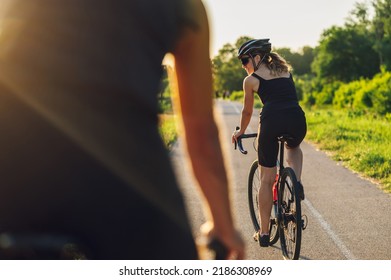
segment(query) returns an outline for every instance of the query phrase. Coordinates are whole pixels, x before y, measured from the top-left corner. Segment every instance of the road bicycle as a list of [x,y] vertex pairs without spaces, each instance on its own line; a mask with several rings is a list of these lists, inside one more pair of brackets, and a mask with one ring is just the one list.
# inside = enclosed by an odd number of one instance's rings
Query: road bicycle
[[[269,226],[270,245],[274,244],[280,239],[281,248],[284,259],[288,259],[295,260],[299,258],[301,246],[302,232],[307,226],[307,217],[301,213],[301,199],[300,188],[293,169],[289,167],[284,167],[284,143],[291,138],[289,135],[282,135],[278,137],[279,147],[279,156],[277,160],[277,173],[275,181],[273,185],[273,204]],[[255,231],[254,240],[257,241],[257,234],[260,228],[259,209],[258,194],[260,186],[260,176],[258,160],[255,160],[251,165],[248,177],[248,198],[250,215]],[[237,146],[242,154],[247,154],[247,151],[243,148],[242,139],[258,137],[257,133],[239,135],[235,146],[235,150]],[[255,142],[253,147],[256,149]]]

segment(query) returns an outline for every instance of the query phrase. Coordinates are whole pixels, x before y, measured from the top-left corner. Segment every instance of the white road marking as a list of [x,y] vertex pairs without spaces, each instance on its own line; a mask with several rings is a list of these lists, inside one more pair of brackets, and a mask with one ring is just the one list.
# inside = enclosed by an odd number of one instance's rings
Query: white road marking
[[345,245],[341,239],[338,236],[332,229],[331,227],[323,217],[313,206],[308,199],[306,199],[302,202],[305,204],[312,214],[317,220],[323,229],[325,230],[329,237],[330,237],[341,252],[348,260],[353,260],[357,259],[352,253]]

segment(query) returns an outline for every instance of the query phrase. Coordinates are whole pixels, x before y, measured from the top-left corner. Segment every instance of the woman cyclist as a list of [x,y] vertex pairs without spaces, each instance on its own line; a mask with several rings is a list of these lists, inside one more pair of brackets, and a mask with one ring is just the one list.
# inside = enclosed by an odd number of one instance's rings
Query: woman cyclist
[[238,57],[248,75],[243,81],[244,101],[240,122],[240,129],[234,132],[232,139],[234,143],[238,137],[244,133],[251,119],[254,100],[254,93],[258,94],[264,106],[261,112],[258,133],[258,158],[260,169],[261,186],[259,192],[259,204],[261,224],[260,230],[256,235],[261,247],[267,247],[269,243],[269,223],[272,205],[272,187],[277,171],[276,164],[278,152],[278,142],[277,137],[287,133],[293,138],[286,143],[287,153],[287,163],[295,171],[301,191],[300,196],[304,200],[304,193],[301,181],[301,176],[303,156],[300,145],[306,134],[306,121],[304,113],[299,105],[294,83],[292,77],[290,65],[279,55],[271,50],[271,44],[268,39],[249,40],[239,48]]

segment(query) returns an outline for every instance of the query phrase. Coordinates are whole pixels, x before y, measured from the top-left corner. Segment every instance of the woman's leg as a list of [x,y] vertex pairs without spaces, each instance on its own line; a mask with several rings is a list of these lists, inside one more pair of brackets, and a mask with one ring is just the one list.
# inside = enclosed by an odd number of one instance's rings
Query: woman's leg
[[259,204],[259,208],[261,223],[261,234],[269,234],[269,225],[273,201],[272,194],[272,187],[275,179],[276,173],[277,168],[275,167],[270,168],[268,167],[259,166],[260,173],[261,183],[260,189],[258,194]]
[[303,186],[301,182],[301,178],[303,159],[303,154],[300,145],[294,148],[289,148],[286,144],[287,150],[287,162],[288,166],[292,168],[294,171],[297,178],[299,190],[299,195],[302,200],[304,200],[305,199],[304,190]]
[[286,159],[288,166],[292,168],[294,171],[298,181],[300,182],[301,181],[301,177],[303,160],[303,155],[300,145],[294,148],[290,148],[286,145],[287,150],[286,148],[287,154]]

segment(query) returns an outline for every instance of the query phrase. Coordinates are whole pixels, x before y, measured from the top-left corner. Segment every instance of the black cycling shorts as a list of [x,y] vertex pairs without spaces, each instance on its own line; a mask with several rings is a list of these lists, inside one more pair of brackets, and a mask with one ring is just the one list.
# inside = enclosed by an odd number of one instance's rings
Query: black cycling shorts
[[304,138],[307,130],[305,114],[300,107],[294,108],[271,112],[265,117],[261,116],[258,143],[258,160],[260,165],[266,167],[275,167],[277,159],[279,146],[277,138],[282,135],[288,135],[293,138],[287,142],[288,148],[294,148],[300,145]]

